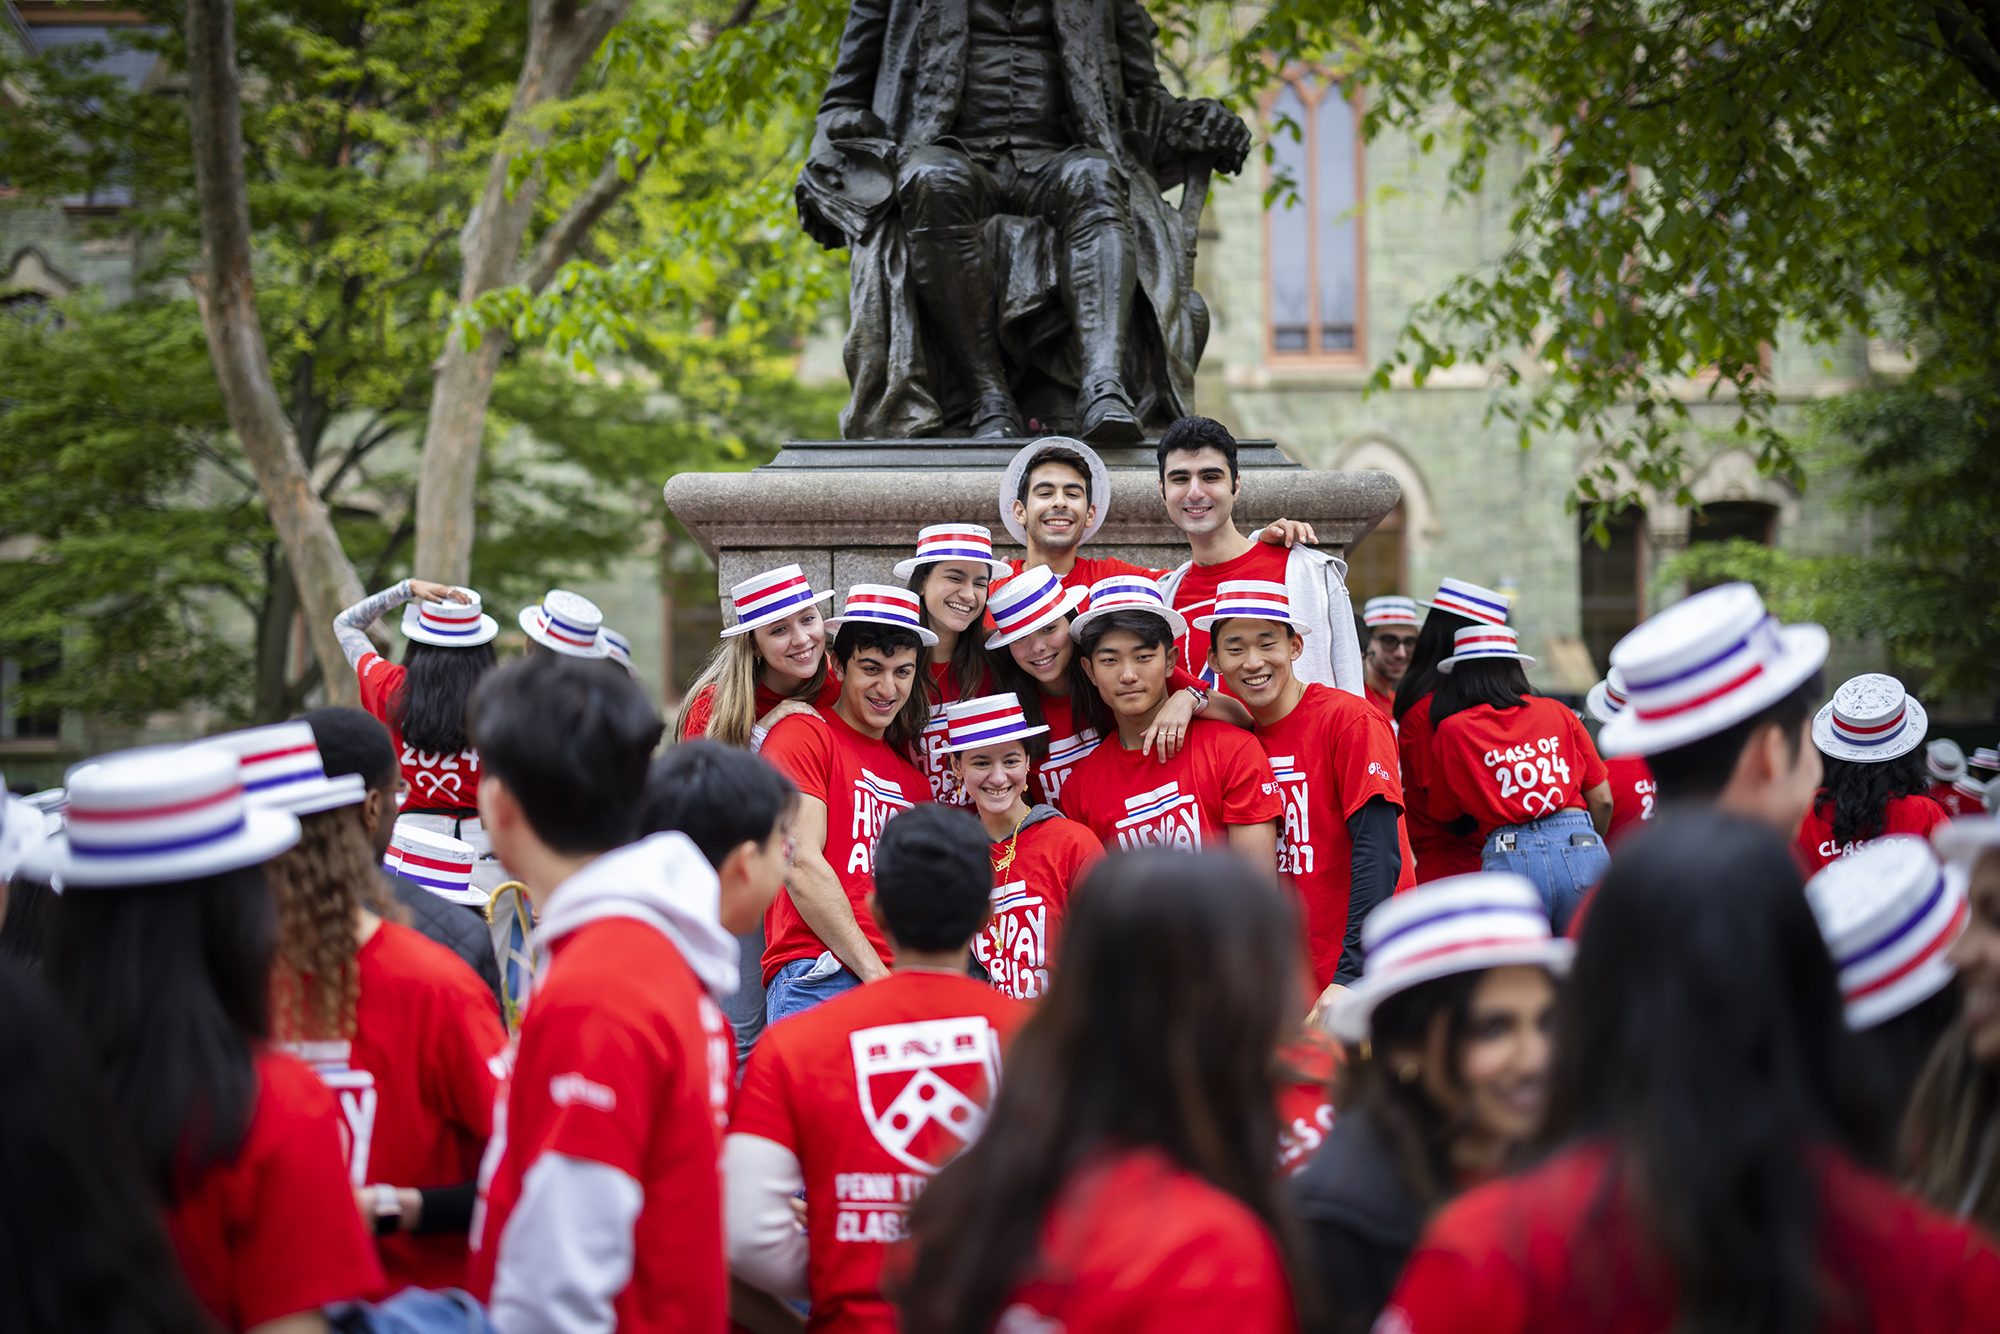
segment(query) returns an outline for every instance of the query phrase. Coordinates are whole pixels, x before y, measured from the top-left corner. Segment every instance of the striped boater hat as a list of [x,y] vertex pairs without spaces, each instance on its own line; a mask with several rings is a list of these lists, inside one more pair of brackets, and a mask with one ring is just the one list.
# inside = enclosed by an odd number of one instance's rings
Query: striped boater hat
[[1367,1038],[1373,1010],[1384,999],[1436,978],[1509,965],[1538,965],[1558,974],[1566,971],[1573,955],[1573,941],[1552,938],[1548,918],[1537,889],[1524,877],[1512,873],[1484,872],[1442,878],[1390,898],[1370,913],[1363,925],[1364,974],[1333,1006],[1329,1028],[1341,1040],[1355,1044]]
[[814,593],[800,565],[788,564],[759,574],[732,586],[728,602],[736,618],[735,623],[721,631],[722,637],[733,637],[758,627],[786,619],[808,606],[832,598],[832,590]]
[[1065,588],[1056,574],[1048,566],[1037,566],[992,585],[988,597],[988,611],[998,628],[985,642],[986,649],[1001,648],[1047,626],[1073,611],[1084,599],[1087,593],[1081,588]]
[[1607,756],[1626,753],[1653,754],[1717,734],[1765,709],[1805,683],[1824,664],[1830,643],[1826,630],[1814,624],[1780,626],[1751,584],[1733,582],[1692,595],[1641,624],[1611,649],[1611,664],[1623,673],[1630,705],[1602,727],[1598,749]]
[[401,625],[403,636],[409,640],[445,647],[476,647],[490,642],[497,636],[499,628],[496,620],[482,611],[480,595],[470,588],[458,587],[455,591],[465,594],[469,601],[414,601],[405,605]]
[[943,751],[952,752],[997,745],[1049,732],[1047,725],[1028,726],[1019,698],[1014,693],[1003,693],[945,705],[947,733]]
[[226,748],[206,744],[114,754],[74,771],[63,830],[49,837],[25,862],[24,872],[41,880],[59,879],[65,888],[125,886],[188,880],[259,864],[296,844],[300,835],[298,820],[287,811],[254,806],[245,799],[237,757]]
[[1976,747],[1968,763],[1973,767],[2000,771],[2000,750],[1993,747]]
[[1947,986],[1955,972],[1945,955],[1968,921],[1964,867],[1942,867],[1924,840],[1907,836],[1893,836],[1869,842],[1821,870],[1806,885],[1806,894],[1837,967],[1849,1028],[1866,1029],[1903,1013]]
[[1393,595],[1370,597],[1364,605],[1362,619],[1365,625],[1371,628],[1389,625],[1419,626],[1421,621],[1417,602],[1412,598]]
[[1627,693],[1622,672],[1615,666],[1608,670],[1606,677],[1591,688],[1586,697],[1586,707],[1589,713],[1600,722],[1608,722],[1624,709],[1627,703]]
[[408,878],[439,897],[454,903],[482,907],[492,898],[487,892],[472,886],[473,867],[478,855],[470,843],[398,821],[383,862],[385,869]]
[[975,524],[945,524],[928,526],[920,530],[916,553],[912,558],[899,562],[893,569],[897,578],[909,579],[921,565],[949,561],[960,561],[986,564],[994,577],[1004,577],[1011,573],[1009,564],[994,558],[992,533],[986,526]]
[[1512,659],[1531,664],[1536,659],[1519,651],[1518,633],[1512,626],[1481,624],[1457,629],[1454,634],[1454,654],[1438,661],[1437,670],[1449,675],[1460,662],[1506,659]]
[[366,782],[358,772],[328,778],[311,725],[301,719],[289,722],[225,733],[195,744],[229,750],[238,758],[243,789],[250,804],[302,815],[359,803],[366,798]]
[[1185,618],[1168,604],[1156,581],[1137,575],[1115,575],[1092,584],[1086,609],[1071,622],[1070,633],[1073,640],[1081,642],[1084,631],[1096,620],[1115,611],[1136,611],[1156,615],[1166,621],[1175,639],[1185,636],[1188,627]]
[[602,627],[601,632],[607,651],[607,657],[625,668],[635,681],[640,678],[631,658],[630,643],[626,636],[607,627]]
[[835,630],[849,622],[864,621],[904,629],[915,633],[926,648],[938,644],[938,635],[919,624],[920,603],[916,594],[910,590],[890,585],[862,583],[848,589],[841,616],[828,620],[827,625]]
[[1928,729],[1927,713],[1919,702],[1908,696],[1900,680],[1886,674],[1867,673],[1845,681],[1814,718],[1812,732],[1814,743],[1824,755],[1853,762],[1877,763],[1895,759],[1919,747]]
[[1238,617],[1261,619],[1288,624],[1299,636],[1308,633],[1310,628],[1294,618],[1290,610],[1287,588],[1283,583],[1263,580],[1234,580],[1220,582],[1212,612],[1195,618],[1192,623],[1198,629],[1207,631],[1219,620]]
[[1449,612],[1493,625],[1504,625],[1507,619],[1510,603],[1503,594],[1470,582],[1448,577],[1443,579],[1433,600],[1416,604],[1423,607]]
[[532,640],[563,655],[597,659],[609,656],[601,632],[603,616],[596,604],[578,594],[564,590],[551,590],[539,604],[522,609],[518,622]]
[[1935,780],[1947,783],[1954,783],[1965,778],[1967,773],[1967,762],[1963,751],[1957,742],[1947,738],[1940,738],[1928,743],[1926,750],[1926,768]]

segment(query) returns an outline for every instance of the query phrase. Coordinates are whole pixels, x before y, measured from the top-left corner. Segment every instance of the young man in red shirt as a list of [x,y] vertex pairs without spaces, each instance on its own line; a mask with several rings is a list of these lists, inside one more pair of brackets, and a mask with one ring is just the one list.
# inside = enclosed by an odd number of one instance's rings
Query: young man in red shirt
[[1362,611],[1363,633],[1364,694],[1368,702],[1389,718],[1394,729],[1394,697],[1411,661],[1421,623],[1418,607],[1414,599],[1404,596],[1386,595],[1369,598]]
[[1092,587],[1090,609],[1072,621],[1071,632],[1097,695],[1074,701],[1105,739],[1071,774],[1064,791],[1064,813],[1091,829],[1109,851],[1155,846],[1194,852],[1226,846],[1259,868],[1277,869],[1278,824],[1284,812],[1266,756],[1255,740],[1236,728],[1199,718],[1190,723],[1185,744],[1170,760],[1143,751],[1143,736],[1169,695],[1174,642],[1188,629],[1180,614],[1165,605],[1158,587],[1149,580],[1120,575]]
[[[979,1134],[996,1088],[1003,1051],[1028,1013],[1026,1007],[968,976],[968,945],[988,917],[992,877],[986,837],[974,817],[958,809],[929,804],[895,820],[879,841],[877,874],[866,906],[892,948],[892,973],[770,1029],[749,1062],[723,1150],[731,1269],[742,1281],[786,1299],[811,1301],[813,1331],[894,1334],[898,1319],[879,1287],[887,1246],[903,1238],[908,1211],[933,1174]],[[807,1227],[802,1235],[792,1205],[803,1186]]]
[[888,820],[933,797],[930,782],[907,760],[905,748],[921,734],[929,710],[918,681],[921,652],[936,642],[935,634],[919,625],[917,594],[890,586],[857,585],[850,590],[830,651],[841,677],[840,698],[825,714],[798,714],[774,724],[759,753],[798,786],[802,799],[793,825],[794,863],[786,888],[766,915],[762,968],[769,1024],[889,972],[889,947],[863,906],[872,885],[875,846]]
[[1388,722],[1377,709],[1347,693],[1297,680],[1291,666],[1304,650],[1304,631],[1292,620],[1283,585],[1266,581],[1228,581],[1219,588],[1213,613],[1195,622],[1210,635],[1210,659],[1216,671],[1250,710],[1285,807],[1278,843],[1278,868],[1300,891],[1317,990],[1353,982],[1362,970],[1361,926],[1368,914],[1395,891],[1415,884],[1413,861],[1402,821],[1402,797],[1395,740]]
[[716,1002],[738,986],[736,931],[754,921],[754,909],[723,919],[718,875],[685,834],[661,833],[633,843],[651,753],[664,728],[644,693],[625,673],[563,654],[535,654],[488,675],[472,695],[467,718],[482,759],[480,811],[496,851],[522,882],[539,918],[535,939],[550,951],[518,1034],[480,1175],[468,1288],[484,1301],[500,1334],[579,1330],[656,1331],[723,1328],[727,1307],[717,1157],[734,1070],[727,1025]]

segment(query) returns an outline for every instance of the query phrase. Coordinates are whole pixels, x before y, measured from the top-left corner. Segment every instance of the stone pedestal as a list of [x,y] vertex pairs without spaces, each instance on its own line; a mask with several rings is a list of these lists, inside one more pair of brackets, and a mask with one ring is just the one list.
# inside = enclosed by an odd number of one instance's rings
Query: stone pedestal
[[[892,566],[912,553],[920,527],[945,522],[976,522],[992,528],[1002,560],[1022,553],[1007,537],[997,503],[1004,465],[1026,441],[900,440],[793,442],[770,464],[746,473],[683,473],[669,480],[664,491],[668,507],[718,566],[718,594],[761,570],[796,561],[816,588],[843,591],[858,582],[896,583]],[[1286,459],[1271,441],[1245,440],[1238,451],[1242,482],[1234,519],[1245,533],[1283,516],[1313,523],[1323,551],[1343,553],[1367,534],[1400,499],[1400,486],[1388,472],[1332,472],[1306,469]],[[1100,450],[1111,476],[1110,515],[1086,551],[1156,568],[1174,568],[1188,559],[1185,539],[1169,522],[1161,499],[1153,448],[1149,446]]]

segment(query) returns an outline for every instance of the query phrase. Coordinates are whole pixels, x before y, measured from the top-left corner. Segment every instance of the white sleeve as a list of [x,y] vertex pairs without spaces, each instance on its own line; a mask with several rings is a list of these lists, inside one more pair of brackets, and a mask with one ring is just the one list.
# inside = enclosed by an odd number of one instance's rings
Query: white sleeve
[[1330,667],[1337,687],[1365,699],[1363,664],[1350,595],[1344,581],[1347,564],[1338,558],[1329,557],[1322,573],[1327,593]]
[[727,1257],[732,1272],[749,1284],[781,1298],[807,1300],[809,1244],[792,1211],[791,1200],[803,1184],[802,1166],[791,1150],[760,1136],[734,1132],[725,1137],[723,1156]]
[[635,1179],[608,1165],[555,1153],[544,1153],[524,1176],[521,1195],[502,1233],[488,1310],[498,1334],[609,1334],[617,1327],[613,1301],[630,1281],[634,1260],[634,1227],[643,1203],[643,1189]]

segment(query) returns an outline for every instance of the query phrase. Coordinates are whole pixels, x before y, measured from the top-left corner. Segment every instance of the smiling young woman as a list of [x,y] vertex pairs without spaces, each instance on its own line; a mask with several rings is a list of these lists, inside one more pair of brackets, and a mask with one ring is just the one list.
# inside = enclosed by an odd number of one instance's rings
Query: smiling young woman
[[772,726],[793,713],[832,708],[840,686],[828,669],[826,649],[827,628],[820,604],[834,595],[829,591],[814,593],[799,566],[795,564],[769,570],[733,586],[728,600],[736,618],[690,688],[673,731],[682,740],[706,737],[733,746],[756,748]]
[[916,555],[896,565],[895,573],[920,600],[919,622],[937,637],[929,648],[921,686],[929,710],[923,734],[911,758],[931,782],[934,799],[949,804],[966,804],[953,779],[943,749],[946,706],[958,700],[976,698],[989,692],[989,663],[977,630],[986,613],[989,584],[1009,574],[1008,565],[994,558],[991,531],[979,524],[930,525],[920,532]]

